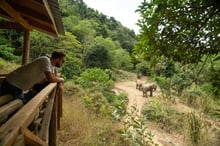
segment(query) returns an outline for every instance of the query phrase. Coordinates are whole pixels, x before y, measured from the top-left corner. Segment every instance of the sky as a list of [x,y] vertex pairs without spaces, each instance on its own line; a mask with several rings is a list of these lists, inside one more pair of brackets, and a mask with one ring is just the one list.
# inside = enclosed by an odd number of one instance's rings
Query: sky
[[138,31],[139,33],[139,27],[135,24],[139,18],[140,18],[138,13],[136,12],[135,11],[141,3],[144,0],[83,0],[87,5],[89,7],[99,11],[100,12],[110,17],[114,17],[117,21],[121,22],[122,25],[130,29],[133,29],[137,35]]

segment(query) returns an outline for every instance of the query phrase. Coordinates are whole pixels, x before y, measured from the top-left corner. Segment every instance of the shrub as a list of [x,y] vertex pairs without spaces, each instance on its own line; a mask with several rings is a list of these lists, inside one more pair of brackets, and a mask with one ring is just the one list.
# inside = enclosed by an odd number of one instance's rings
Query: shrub
[[0,45],[0,57],[1,57],[6,60],[12,61],[13,60],[18,60],[18,56],[16,56],[13,54],[15,50],[15,48],[10,47],[6,45]]
[[109,79],[109,75],[105,73],[105,71],[99,68],[92,68],[88,69],[80,75],[80,76],[77,80],[78,83],[84,88],[92,88],[92,87],[97,89],[104,90],[109,89],[114,86],[112,85],[114,84],[112,80]]
[[131,109],[129,113],[127,113],[123,121],[123,128],[119,130],[118,129],[118,133],[122,136],[121,137],[124,142],[124,145],[145,146],[151,146],[156,145],[154,146],[158,145],[154,143],[153,140],[153,134],[152,136],[151,132],[147,132],[146,121],[146,119],[142,116],[138,114],[138,109],[137,111],[136,107],[131,107]]
[[172,108],[165,107],[162,103],[160,103],[158,99],[154,99],[149,105],[144,107],[142,112],[145,117],[149,120],[154,121],[161,124],[161,127],[170,132],[170,131],[174,130],[178,132],[179,131],[181,131],[184,125],[183,120],[184,122],[184,114],[179,112]]
[[136,65],[137,70],[137,74],[141,76],[142,75],[146,76],[150,76],[151,75],[151,71],[149,67],[146,63],[140,63]]

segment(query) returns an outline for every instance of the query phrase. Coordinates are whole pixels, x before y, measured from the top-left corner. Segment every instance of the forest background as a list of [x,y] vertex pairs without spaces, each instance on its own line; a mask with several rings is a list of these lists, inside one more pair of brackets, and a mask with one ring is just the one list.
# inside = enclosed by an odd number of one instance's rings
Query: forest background
[[[65,30],[65,36],[60,36],[56,38],[47,35],[36,31],[31,32],[30,55],[30,61],[40,56],[49,54],[55,49],[63,49],[67,54],[64,66],[58,70],[62,73],[66,80],[65,94],[78,101],[80,96],[81,101],[89,111],[93,113],[97,121],[106,120],[106,125],[99,124],[98,133],[96,130],[96,136],[88,137],[80,141],[81,145],[90,144],[122,145],[131,144],[142,144],[151,141],[150,137],[143,141],[143,134],[135,135],[138,137],[132,137],[128,129],[120,130],[116,134],[115,131],[118,123],[126,113],[126,108],[127,98],[125,94],[115,95],[111,90],[114,86],[114,82],[118,80],[127,77],[119,70],[124,70],[136,73],[139,76],[148,76],[152,80],[156,81],[161,90],[163,98],[166,97],[167,102],[175,102],[176,97],[180,98],[182,102],[196,109],[207,116],[205,119],[219,120],[220,114],[219,106],[220,90],[220,71],[219,40],[220,26],[218,21],[219,15],[219,2],[214,0],[209,2],[196,0],[195,2],[177,1],[172,2],[160,1],[147,2],[144,0],[137,10],[141,14],[141,18],[137,23],[140,27],[140,34],[136,35],[133,30],[128,29],[112,17],[109,17],[89,7],[81,0],[60,0],[59,3],[61,10],[62,18]],[[22,30],[0,30],[0,65],[1,73],[8,73],[19,66],[21,61],[23,32]],[[156,104],[157,106],[146,107],[142,114],[149,119],[167,125],[184,128],[184,125],[175,125],[172,121],[177,118],[176,113],[164,108],[161,104]],[[191,125],[197,125],[191,128],[190,143],[194,145],[199,145],[204,142],[201,137],[202,133],[200,130],[203,124],[199,124],[202,120],[201,116],[194,114],[188,116],[191,120]],[[218,143],[210,139],[204,143],[209,144]],[[60,136],[68,137],[68,132],[63,132]],[[219,139],[219,132],[217,131],[215,136]],[[59,143],[65,143],[65,141],[61,139]],[[115,141],[117,134],[121,135]],[[153,110],[157,113],[148,112]],[[173,116],[173,119],[166,119]]]

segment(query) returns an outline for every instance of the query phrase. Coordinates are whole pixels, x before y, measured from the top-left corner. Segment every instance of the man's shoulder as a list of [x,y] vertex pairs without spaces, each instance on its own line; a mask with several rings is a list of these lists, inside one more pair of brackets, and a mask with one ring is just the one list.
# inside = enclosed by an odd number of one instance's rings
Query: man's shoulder
[[39,57],[32,61],[50,61],[50,58],[46,56],[42,56],[40,57]]

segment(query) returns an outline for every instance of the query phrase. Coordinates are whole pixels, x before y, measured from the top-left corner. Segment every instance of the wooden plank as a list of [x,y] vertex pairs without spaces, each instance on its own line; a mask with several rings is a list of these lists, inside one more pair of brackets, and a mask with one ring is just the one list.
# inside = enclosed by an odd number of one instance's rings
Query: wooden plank
[[39,137],[47,143],[49,142],[49,129],[51,118],[53,108],[55,96],[55,92],[54,92],[50,95],[49,99],[48,103],[47,103],[43,118],[43,121],[41,125],[41,129],[39,133]]
[[17,110],[23,106],[23,104],[22,100],[18,99],[16,99],[12,101],[7,104],[3,105],[5,106],[0,107],[0,125],[6,121],[8,119],[9,115],[10,115],[16,112]]
[[31,131],[27,129],[25,130],[24,131],[25,143],[32,146],[48,146],[48,144],[46,143],[38,137],[31,132]]
[[13,9],[8,2],[4,0],[0,0],[0,7],[11,16],[14,20],[15,21],[22,25],[23,26],[25,26],[23,27],[29,30],[32,30],[33,29],[29,24],[20,14],[16,12],[17,11]]
[[13,96],[11,94],[8,94],[0,96],[0,106],[1,106],[7,103],[13,99]]
[[53,109],[52,114],[50,126],[49,131],[49,145],[52,146],[56,146],[57,144],[57,140],[56,142],[57,136],[57,132],[56,134],[57,130],[57,101],[58,103],[57,97],[55,97]]
[[13,145],[14,146],[25,146],[24,134],[23,136],[23,134],[19,134],[19,135],[15,141]]
[[58,86],[58,89],[56,94],[57,98],[56,96],[57,100],[57,129],[60,130],[60,119],[62,115],[62,91]]
[[58,101],[59,106],[58,104],[59,110],[59,114],[61,118],[63,114],[63,109],[62,102],[63,104],[62,99],[62,93],[63,95],[62,89],[59,89],[58,92],[59,99],[58,97],[59,100]]
[[33,120],[36,112],[40,106],[44,102],[51,91],[55,89],[56,85],[56,83],[51,83],[40,92],[30,101],[12,117],[4,124],[0,127],[0,145],[5,146],[11,146],[14,141],[18,135],[19,134],[19,130],[23,131],[24,130],[28,127]]

